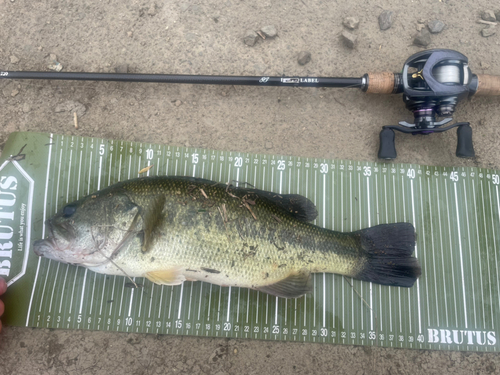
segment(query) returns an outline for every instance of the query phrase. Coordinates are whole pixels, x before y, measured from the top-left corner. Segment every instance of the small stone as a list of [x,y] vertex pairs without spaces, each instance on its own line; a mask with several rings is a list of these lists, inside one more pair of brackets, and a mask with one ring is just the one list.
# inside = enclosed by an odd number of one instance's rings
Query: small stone
[[393,11],[385,10],[380,14],[378,19],[379,23],[379,26],[381,30],[386,30],[390,28],[391,27],[394,20],[394,13]]
[[428,25],[429,31],[432,33],[440,33],[445,27],[445,23],[440,20],[433,20],[428,23]]
[[26,113],[30,112],[31,108],[29,104],[25,102],[23,105],[22,111],[25,113]]
[[116,73],[124,74],[128,73],[128,64],[121,64],[114,68]]
[[53,62],[57,61],[57,57],[56,54],[51,53],[49,56],[50,60],[55,61]]
[[237,354],[238,350],[235,348],[233,351],[234,354]]
[[417,28],[416,26],[417,31],[420,31],[425,28],[425,25],[420,23],[417,23]]
[[415,35],[413,42],[415,45],[424,47],[428,46],[431,42],[431,36],[430,32],[426,29],[424,29]]
[[496,29],[494,25],[489,25],[489,26],[481,30],[481,33],[483,37],[488,37],[494,35],[496,33]]
[[298,60],[299,65],[304,65],[310,62],[311,60],[311,53],[306,51],[301,51],[298,56],[297,62]]
[[341,35],[344,45],[345,45],[349,48],[353,49],[356,47],[357,41],[357,36],[354,34],[348,31],[344,30]]
[[259,30],[268,38],[275,38],[277,35],[277,30],[275,26],[273,25],[269,25],[264,27],[263,27]]
[[272,149],[273,147],[273,143],[269,141],[267,143],[266,141],[265,148],[268,149]]
[[18,57],[14,55],[11,55],[10,57],[10,61],[12,64],[16,64],[20,61]]
[[254,46],[259,36],[258,35],[255,31],[251,30],[247,30],[247,31],[243,39],[244,43],[249,46]]
[[128,31],[127,34],[128,37],[132,37],[133,33],[132,31]]
[[343,25],[349,29],[353,30],[359,27],[359,19],[355,17],[346,17],[343,22]]
[[494,11],[492,10],[484,10],[481,14],[481,18],[486,21],[493,22],[497,21],[496,20],[496,17]]
[[182,103],[182,101],[180,100],[176,100],[174,103],[176,107],[179,107]]
[[154,16],[156,13],[156,5],[153,3],[149,8],[147,12],[148,15],[150,16]]
[[55,62],[54,64],[50,64],[47,68],[50,70],[58,72],[60,72],[63,68],[62,64],[58,63],[60,62]]
[[19,90],[17,88],[13,90],[10,95],[13,97],[17,96],[19,94]]

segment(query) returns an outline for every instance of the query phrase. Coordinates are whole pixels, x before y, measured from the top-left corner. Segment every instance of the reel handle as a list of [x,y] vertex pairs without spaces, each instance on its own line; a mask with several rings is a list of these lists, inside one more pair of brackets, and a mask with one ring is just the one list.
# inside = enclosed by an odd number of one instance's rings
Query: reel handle
[[477,77],[478,82],[476,91],[475,95],[487,96],[488,95],[492,96],[495,95],[500,95],[500,76],[486,75],[482,74],[478,74]]
[[383,128],[380,134],[380,143],[378,155],[379,159],[394,159],[398,156],[395,148],[395,133],[393,129],[387,128]]
[[463,158],[470,158],[475,157],[475,152],[473,147],[472,134],[472,129],[469,124],[460,125],[457,129],[457,145],[456,156]]

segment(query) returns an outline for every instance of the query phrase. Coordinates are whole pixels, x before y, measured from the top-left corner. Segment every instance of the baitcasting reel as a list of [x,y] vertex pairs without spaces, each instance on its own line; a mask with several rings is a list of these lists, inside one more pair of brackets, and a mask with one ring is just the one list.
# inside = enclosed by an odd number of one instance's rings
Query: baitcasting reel
[[[472,130],[469,123],[457,123],[444,127],[444,125],[452,121],[452,116],[459,101],[472,95],[478,91],[478,77],[472,74],[469,68],[467,59],[463,54],[450,50],[428,50],[413,55],[405,63],[401,74],[394,74],[392,93],[402,93],[406,108],[414,114],[414,123],[402,121],[397,125],[384,126],[380,134],[380,146],[378,156],[383,159],[394,159],[397,155],[394,141],[395,137],[394,130],[414,135],[419,134],[427,135],[436,132],[443,132],[457,127],[457,146],[456,155],[460,157],[475,157],[472,139]],[[371,75],[367,75],[369,80]]]
[[452,120],[452,116],[459,101],[471,95],[500,95],[500,76],[482,75],[472,74],[468,66],[468,61],[465,56],[455,51],[443,49],[433,49],[414,54],[406,61],[402,73],[369,73],[360,78],[324,77],[228,76],[157,74],[84,73],[72,72],[46,72],[0,71],[0,79],[32,79],[77,80],[136,82],[178,83],[224,85],[280,86],[295,87],[328,87],[359,88],[369,93],[379,93],[383,94],[402,93],[406,106],[414,115],[414,123],[400,122],[398,126],[384,126],[380,134],[379,159],[394,159],[397,155],[394,142],[395,136],[394,130],[414,134],[427,134],[446,131],[457,126],[458,141],[456,154],[460,157],[473,157],[472,129],[468,123],[458,123],[443,127]]

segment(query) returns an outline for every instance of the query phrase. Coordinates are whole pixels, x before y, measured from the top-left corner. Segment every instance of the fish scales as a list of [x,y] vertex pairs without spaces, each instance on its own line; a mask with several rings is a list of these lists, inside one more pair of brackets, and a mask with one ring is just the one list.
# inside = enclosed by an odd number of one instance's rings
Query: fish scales
[[[298,195],[281,195],[249,188],[239,188],[196,178],[162,176],[141,178],[119,183],[65,207],[62,213],[49,220],[48,224],[52,238],[38,242],[35,253],[75,264],[75,258],[91,270],[107,274],[146,277],[159,284],[175,285],[187,280],[199,280],[226,286],[246,287],[285,297],[299,296],[310,289],[309,274],[319,272],[336,273],[390,285],[411,286],[420,273],[420,268],[415,258],[411,258],[414,245],[414,230],[411,224],[399,223],[369,228],[351,233],[342,233],[318,227],[306,221],[314,218],[317,213],[311,201]],[[72,250],[71,257],[62,245],[67,242],[83,251]],[[394,267],[396,276],[386,271]]]

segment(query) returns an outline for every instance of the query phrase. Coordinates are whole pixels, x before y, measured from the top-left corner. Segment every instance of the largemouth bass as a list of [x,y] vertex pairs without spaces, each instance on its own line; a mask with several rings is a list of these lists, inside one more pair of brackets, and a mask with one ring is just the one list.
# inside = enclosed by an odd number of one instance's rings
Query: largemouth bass
[[156,284],[177,285],[186,280],[199,280],[219,285],[251,288],[277,296],[290,298],[301,296],[311,290],[310,275],[317,272],[334,273],[385,285],[411,287],[421,272],[417,259],[412,256],[415,244],[415,230],[411,223],[384,224],[350,233],[343,233],[321,228],[310,223],[318,215],[315,206],[309,199],[296,194],[282,195],[250,188],[236,187],[196,178],[163,176],[142,178],[121,182],[65,206],[60,213],[46,221],[49,237],[34,243],[34,252],[38,255],[66,263],[81,265],[99,273],[132,277],[145,277]]

